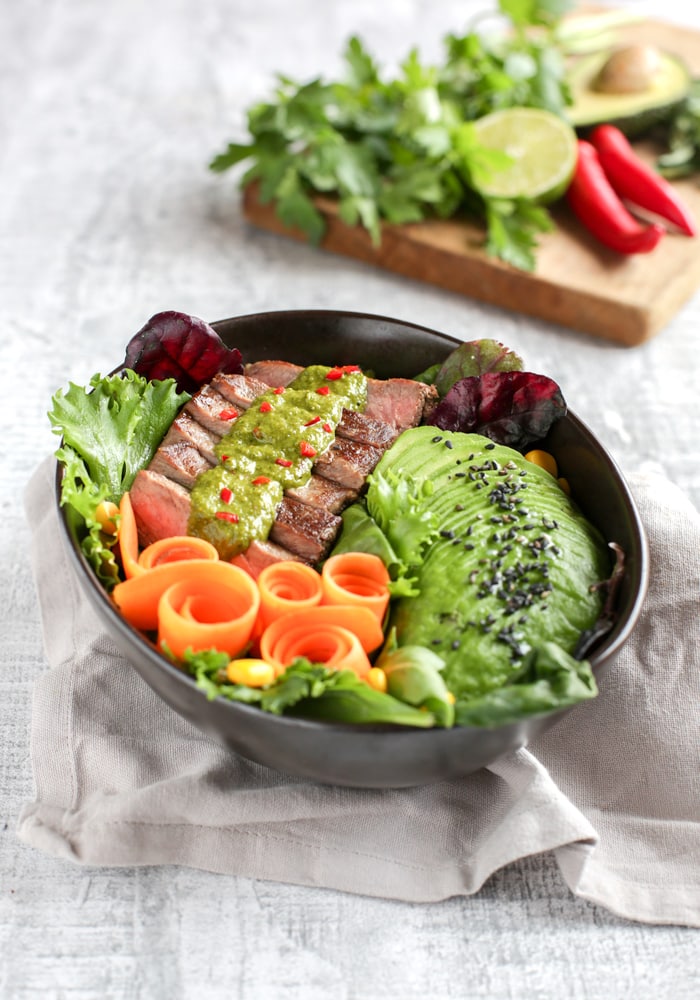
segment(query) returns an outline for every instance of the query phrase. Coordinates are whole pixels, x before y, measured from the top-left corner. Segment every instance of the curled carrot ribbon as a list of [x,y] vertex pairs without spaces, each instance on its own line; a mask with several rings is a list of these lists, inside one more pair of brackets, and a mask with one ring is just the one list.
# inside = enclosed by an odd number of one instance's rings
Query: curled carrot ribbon
[[[172,584],[159,597],[157,613],[159,647],[164,645],[176,657],[181,659],[189,648],[194,651],[215,648],[234,657],[245,649],[251,637],[259,609],[259,594],[254,581],[243,571],[226,563],[200,563],[200,573],[191,579]],[[230,571],[222,576],[221,568]],[[209,573],[215,567],[215,574]]]
[[379,557],[370,553],[349,552],[331,556],[324,564],[322,570],[323,604],[344,605],[367,608],[375,614],[379,622],[383,622],[389,601],[388,585],[390,577],[385,565]]
[[288,613],[305,609],[320,604],[323,595],[320,575],[311,567],[303,563],[290,560],[274,563],[264,568],[260,573],[257,580],[261,601],[258,626],[261,631],[277,618]]
[[367,654],[378,648],[383,640],[383,632],[376,616],[369,608],[360,607],[320,605],[279,617],[266,628],[260,639],[260,657],[275,667],[276,673],[280,673],[296,659],[302,657],[335,669],[351,669],[361,677],[366,676],[371,666]]

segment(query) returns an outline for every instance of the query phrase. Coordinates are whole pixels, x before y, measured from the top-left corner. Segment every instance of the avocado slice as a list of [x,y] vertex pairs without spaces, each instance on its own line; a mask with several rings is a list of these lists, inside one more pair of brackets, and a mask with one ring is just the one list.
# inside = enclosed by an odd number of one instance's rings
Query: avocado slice
[[551,641],[572,655],[582,632],[593,626],[602,611],[602,596],[597,584],[610,578],[611,562],[608,545],[550,473],[526,460],[520,453],[477,434],[443,431],[427,425],[404,432],[378,463],[377,473],[433,483],[433,490],[424,492],[422,502],[435,514],[440,529],[416,568],[418,597],[404,597],[394,602],[391,618],[400,646],[412,645],[430,648],[444,660],[444,681],[459,702],[471,700],[519,679],[527,670],[531,651]]
[[630,137],[642,134],[659,122],[671,117],[685,101],[691,86],[691,76],[686,65],[679,57],[664,51],[658,53],[658,65],[647,89],[633,93],[616,93],[601,91],[597,86],[600,72],[614,51],[607,50],[582,57],[571,66],[567,74],[573,104],[566,109],[566,115],[571,125],[581,132],[603,123],[615,125]]

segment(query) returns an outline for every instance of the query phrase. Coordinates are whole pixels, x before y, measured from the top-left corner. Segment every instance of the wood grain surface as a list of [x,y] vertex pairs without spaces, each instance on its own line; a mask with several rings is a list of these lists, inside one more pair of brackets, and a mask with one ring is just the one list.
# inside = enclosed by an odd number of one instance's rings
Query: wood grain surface
[[[631,346],[642,343],[662,330],[700,284],[700,253],[697,239],[669,233],[653,253],[624,257],[601,246],[563,204],[553,209],[556,230],[541,237],[535,273],[525,273],[487,256],[481,248],[485,234],[477,225],[461,220],[434,220],[402,225],[383,224],[381,244],[375,247],[362,226],[349,227],[339,219],[335,202],[325,196],[315,199],[327,225],[322,248],[488,303]],[[652,43],[682,57],[693,72],[700,73],[700,33],[653,19],[625,27],[626,40]],[[302,241],[305,234],[280,223],[272,203],[260,203],[257,185],[251,185],[243,192],[244,213],[251,223]],[[673,182],[696,218],[700,221],[700,189],[696,178]],[[641,145],[639,152],[653,162],[655,150]]]

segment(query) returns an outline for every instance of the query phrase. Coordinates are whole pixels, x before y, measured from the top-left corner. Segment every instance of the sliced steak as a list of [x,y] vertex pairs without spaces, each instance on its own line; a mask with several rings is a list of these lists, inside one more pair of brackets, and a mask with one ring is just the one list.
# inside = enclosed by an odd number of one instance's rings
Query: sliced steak
[[169,478],[147,468],[138,472],[131,487],[130,494],[140,541],[143,547],[161,538],[186,535],[190,508],[190,492]]
[[368,417],[365,413],[344,409],[341,420],[337,427],[337,436],[385,450],[392,444],[398,435],[393,426],[385,422]]
[[278,507],[275,520],[269,535],[270,539],[296,555],[302,560],[311,564],[319,562],[327,553],[336,537],[343,520],[337,515],[308,505],[285,496]]
[[185,406],[185,412],[209,431],[218,437],[222,436],[227,432],[236,416],[235,409],[228,400],[208,384],[195,393]]
[[159,447],[148,467],[150,471],[156,472],[173,480],[187,489],[191,489],[198,475],[214,466],[191,444],[183,442],[174,442],[170,444],[164,444]]
[[361,491],[367,477],[374,468],[383,454],[383,450],[367,445],[341,438],[337,438],[331,446],[317,458],[313,469],[317,474],[349,489]]
[[183,411],[176,417],[163,441],[163,445],[167,446],[180,442],[190,445],[197,449],[204,458],[211,464],[217,464],[218,460],[214,450],[219,438],[208,431],[187,413]]
[[368,379],[368,397],[364,415],[389,424],[398,432],[420,424],[427,401],[437,398],[437,391],[434,386],[430,386],[409,379],[393,378],[386,380]]
[[212,388],[221,394],[231,405],[241,410],[247,409],[257,397],[270,390],[270,385],[259,379],[239,374],[228,374],[218,373],[212,380],[210,384]]
[[336,514],[356,499],[358,495],[357,490],[347,488],[313,473],[308,481],[303,486],[286,490],[284,495],[313,507],[318,507]]
[[269,387],[287,386],[304,370],[303,366],[284,361],[267,360],[250,363],[244,367],[246,376],[253,377],[262,381]]
[[303,561],[293,553],[269,540],[254,540],[245,552],[235,557],[232,562],[242,568],[256,580],[264,568],[277,562],[290,560],[295,561]]

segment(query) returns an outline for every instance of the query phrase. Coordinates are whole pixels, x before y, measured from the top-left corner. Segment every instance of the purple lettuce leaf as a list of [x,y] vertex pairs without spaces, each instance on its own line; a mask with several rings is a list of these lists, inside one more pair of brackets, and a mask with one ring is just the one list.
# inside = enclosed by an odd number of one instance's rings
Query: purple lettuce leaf
[[243,373],[242,358],[239,349],[227,347],[213,328],[199,318],[175,311],[164,311],[153,316],[138,333],[134,335],[127,346],[124,367],[130,368],[150,380],[174,378],[179,391],[193,392],[219,372],[230,373]]
[[457,381],[433,411],[428,422],[439,429],[481,434],[498,443],[521,450],[534,441],[544,438],[554,422],[566,414],[566,404],[557,383],[545,376],[521,371],[487,372],[479,376],[470,376]]
[[455,383],[463,378],[482,375],[494,371],[521,371],[523,366],[521,358],[514,352],[496,340],[490,339],[481,339],[463,343],[448,356],[441,366],[434,379],[434,384],[442,398],[444,397]]

